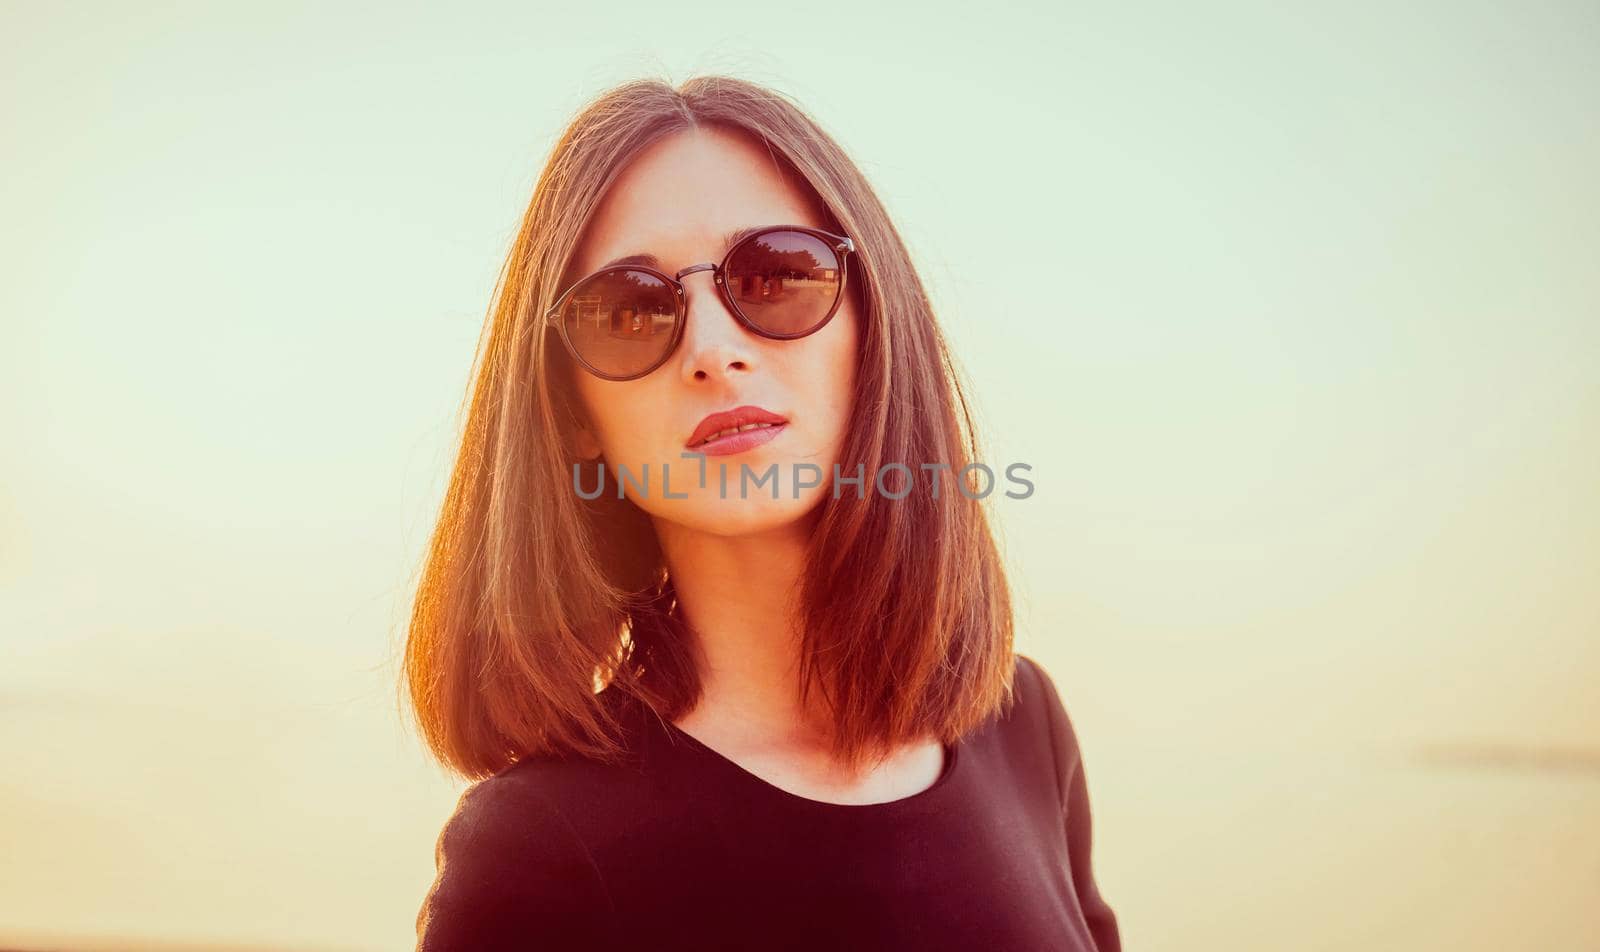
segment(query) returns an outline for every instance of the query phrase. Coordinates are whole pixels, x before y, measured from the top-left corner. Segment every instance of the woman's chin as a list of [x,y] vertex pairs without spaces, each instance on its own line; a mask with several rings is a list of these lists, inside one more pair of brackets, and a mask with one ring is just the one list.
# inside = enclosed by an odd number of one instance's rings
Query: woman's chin
[[690,490],[685,499],[649,500],[643,508],[654,517],[696,532],[729,537],[750,535],[806,526],[808,517],[825,498],[825,492],[821,487],[802,490],[796,499],[791,490],[775,499],[769,494],[740,498],[737,494],[719,495],[714,486],[704,490]]

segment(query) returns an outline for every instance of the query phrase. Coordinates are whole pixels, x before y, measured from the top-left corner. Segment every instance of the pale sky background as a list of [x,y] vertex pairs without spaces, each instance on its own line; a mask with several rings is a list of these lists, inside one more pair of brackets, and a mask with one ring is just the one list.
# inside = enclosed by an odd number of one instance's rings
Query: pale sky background
[[863,166],[913,248],[974,391],[990,460],[1032,464],[1036,495],[993,505],[1018,601],[1020,647],[1052,672],[1079,730],[1094,808],[1096,872],[1132,950],[1590,949],[1600,918],[1600,182],[1600,7],[1581,3],[1255,4],[576,5],[7,4],[0,8],[0,255],[0,765],[0,944],[106,949],[188,942],[313,950],[409,949],[440,829],[461,787],[432,764],[396,709],[395,678],[414,577],[451,461],[458,408],[495,277],[545,156],[568,117],[607,86],[643,75],[737,74],[795,95]]

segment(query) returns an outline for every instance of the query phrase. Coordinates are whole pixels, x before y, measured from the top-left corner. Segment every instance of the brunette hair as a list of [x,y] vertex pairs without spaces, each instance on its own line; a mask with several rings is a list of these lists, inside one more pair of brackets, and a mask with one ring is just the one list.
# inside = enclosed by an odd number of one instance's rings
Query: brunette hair
[[[838,471],[849,477],[865,471],[867,491],[830,493],[819,504],[801,586],[800,690],[820,686],[834,719],[836,757],[853,767],[930,733],[952,744],[1012,699],[1013,625],[1010,595],[979,490],[971,489],[963,468],[980,456],[958,370],[906,248],[874,190],[836,142],[787,96],[742,79],[703,75],[675,87],[654,78],[629,82],[604,93],[580,110],[558,141],[537,183],[500,277],[477,350],[459,451],[418,583],[404,650],[402,679],[425,742],[444,765],[467,778],[482,779],[529,755],[570,753],[613,762],[624,755],[619,717],[599,698],[600,689],[644,702],[661,718],[675,719],[698,703],[701,686],[667,566],[647,515],[626,498],[582,499],[572,488],[572,435],[582,416],[572,389],[572,363],[542,318],[563,287],[582,231],[612,182],[634,156],[659,139],[703,125],[740,133],[765,146],[783,172],[806,184],[833,229],[852,237],[857,248],[846,283],[861,304],[859,371]],[[899,462],[911,469],[910,492],[897,500],[873,489],[880,466]],[[946,464],[942,475],[921,464]]]

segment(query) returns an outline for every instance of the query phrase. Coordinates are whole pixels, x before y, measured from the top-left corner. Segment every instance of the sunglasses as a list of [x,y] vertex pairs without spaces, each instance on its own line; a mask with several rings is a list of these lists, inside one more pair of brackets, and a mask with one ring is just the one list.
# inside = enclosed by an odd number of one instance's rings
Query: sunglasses
[[767,339],[795,340],[817,332],[831,320],[844,296],[847,255],[856,250],[852,239],[815,228],[785,225],[759,228],[744,233],[729,249],[720,264],[692,264],[672,276],[647,265],[622,264],[605,267],[577,281],[559,296],[546,315],[546,323],[557,328],[570,355],[587,371],[605,380],[630,380],[645,376],[666,362],[681,340],[686,320],[686,294],[680,278],[691,273],[710,270],[720,298],[745,328]]

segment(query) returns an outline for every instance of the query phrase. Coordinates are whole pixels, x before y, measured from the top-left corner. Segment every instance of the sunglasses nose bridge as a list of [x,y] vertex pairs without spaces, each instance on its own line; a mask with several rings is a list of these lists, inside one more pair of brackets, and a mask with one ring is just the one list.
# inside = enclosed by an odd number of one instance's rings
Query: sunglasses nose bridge
[[702,263],[689,266],[675,273],[675,278],[681,281],[684,276],[693,273],[701,271],[717,271],[719,267],[716,263]]
[[683,298],[683,290],[682,279],[687,275],[708,270],[713,273],[713,286],[718,288],[719,292],[724,280],[720,265],[716,263],[701,263],[688,266],[676,272],[674,276],[678,283],[680,302]]

